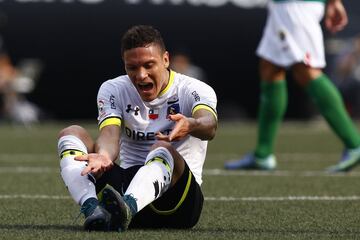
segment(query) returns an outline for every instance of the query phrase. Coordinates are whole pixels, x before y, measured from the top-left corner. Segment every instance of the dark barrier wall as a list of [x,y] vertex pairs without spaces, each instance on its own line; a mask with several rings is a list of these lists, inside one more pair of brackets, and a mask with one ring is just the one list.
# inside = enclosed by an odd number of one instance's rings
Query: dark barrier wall
[[[56,119],[93,118],[97,117],[96,102],[97,90],[103,81],[124,73],[123,66],[120,55],[120,39],[123,32],[132,24],[151,24],[157,27],[162,33],[169,50],[179,45],[185,45],[190,49],[194,62],[205,69],[210,83],[218,94],[220,115],[226,117],[242,115],[255,118],[258,99],[258,86],[257,59],[254,53],[260,38],[266,15],[266,9],[261,7],[251,8],[242,8],[229,3],[219,7],[194,6],[185,2],[177,6],[167,3],[155,5],[147,1],[132,1],[139,4],[130,4],[120,0],[80,1],[2,0],[0,4],[0,9],[7,17],[6,25],[1,29],[10,54],[15,63],[24,58],[37,58],[43,60],[44,68],[36,88],[28,97]],[[304,94],[290,83],[290,90],[295,94],[291,94],[287,117],[307,117],[307,104],[297,100]]]

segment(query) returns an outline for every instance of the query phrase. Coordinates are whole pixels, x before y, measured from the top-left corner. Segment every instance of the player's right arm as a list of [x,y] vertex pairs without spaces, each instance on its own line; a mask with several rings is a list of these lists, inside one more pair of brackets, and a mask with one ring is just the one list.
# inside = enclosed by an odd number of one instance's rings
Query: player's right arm
[[120,148],[119,144],[120,140],[121,119],[122,115],[121,108],[118,104],[117,94],[117,87],[113,81],[105,81],[102,85],[99,90],[97,98],[98,108],[99,116],[98,114],[99,127],[100,131],[97,139],[95,142],[94,153],[76,157],[76,160],[88,161],[88,165],[82,170],[82,176],[90,173],[96,177],[99,177],[103,173],[111,168],[118,157]]
[[103,155],[113,162],[117,160],[119,152],[120,131],[120,126],[116,125],[107,125],[100,130],[100,133],[98,138],[95,143],[95,152]]
[[91,174],[97,177],[101,176],[104,172],[108,170],[112,167],[118,156],[119,152],[120,128],[118,125],[107,125],[100,130],[100,134],[95,143],[95,152],[89,154],[76,157],[76,160],[88,161],[88,165],[84,168],[81,174],[84,175]]

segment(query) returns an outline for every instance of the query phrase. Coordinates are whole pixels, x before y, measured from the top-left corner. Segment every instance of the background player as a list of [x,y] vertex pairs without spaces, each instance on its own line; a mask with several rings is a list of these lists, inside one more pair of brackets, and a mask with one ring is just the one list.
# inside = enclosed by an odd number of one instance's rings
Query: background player
[[341,0],[329,0],[325,4],[325,0],[302,1],[273,0],[269,2],[267,22],[257,52],[260,59],[261,96],[258,117],[258,135],[255,150],[239,160],[229,162],[225,164],[225,169],[254,169],[271,170],[276,168],[276,159],[273,153],[275,140],[279,125],[283,118],[287,105],[287,92],[285,76],[287,68],[291,67],[294,80],[308,92],[331,128],[344,144],[345,150],[343,156],[337,165],[331,167],[329,171],[347,171],[354,167],[360,160],[360,136],[357,130],[345,109],[341,95],[321,69],[325,66],[325,62],[323,38],[320,22],[325,12],[325,25],[330,32],[334,33],[342,29],[348,22],[346,11]]
[[[86,130],[79,126],[71,126],[64,129],[59,133],[58,149],[61,160],[61,175],[73,199],[81,206],[81,210],[85,215],[84,227],[88,230],[126,230],[131,221],[130,227],[188,228],[196,225],[202,209],[203,197],[200,187],[202,180],[201,176],[207,148],[207,140],[214,138],[217,126],[216,95],[212,88],[203,82],[169,70],[169,56],[159,31],[150,26],[139,25],[129,29],[122,38],[122,56],[127,74],[105,82],[100,88],[97,99],[99,114],[98,118],[100,131],[98,138],[94,142]],[[102,190],[102,202],[98,199],[96,193]],[[115,161],[120,159],[120,167]]]

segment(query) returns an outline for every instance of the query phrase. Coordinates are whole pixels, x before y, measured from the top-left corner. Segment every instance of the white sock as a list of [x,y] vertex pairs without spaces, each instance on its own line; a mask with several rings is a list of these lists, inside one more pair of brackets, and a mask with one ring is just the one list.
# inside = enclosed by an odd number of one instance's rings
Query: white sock
[[[173,169],[174,165],[174,161],[172,155],[167,149],[163,147],[159,147],[150,152],[148,155],[144,166],[140,168],[132,180],[130,184],[125,193],[125,195],[129,195],[133,196],[136,200],[137,204],[137,211],[139,211],[159,197],[169,188],[172,176]],[[163,164],[163,159],[167,163]]]
[[[86,162],[78,161],[74,160],[74,157],[79,154],[75,154],[73,155],[69,153],[64,155],[61,159],[60,163],[61,173],[62,178],[73,199],[81,206],[87,199],[92,197],[97,199],[95,187],[94,183],[89,180],[88,176],[81,176],[81,171],[86,167]],[[87,153],[86,147],[80,139],[74,136],[68,135],[60,138],[58,144],[58,150],[60,157],[62,153],[66,153],[70,150],[81,151],[79,152]]]

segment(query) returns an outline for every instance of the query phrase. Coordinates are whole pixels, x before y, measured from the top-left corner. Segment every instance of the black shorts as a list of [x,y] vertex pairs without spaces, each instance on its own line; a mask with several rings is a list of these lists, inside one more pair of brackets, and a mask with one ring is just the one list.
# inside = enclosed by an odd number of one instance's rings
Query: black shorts
[[[186,163],[183,174],[174,186],[170,187],[162,196],[138,212],[132,220],[129,228],[191,228],[198,222],[202,209],[204,198],[200,187]],[[123,194],[126,190],[135,174],[141,166],[135,166],[125,169],[115,165],[112,169],[104,173],[102,177],[96,181],[96,189],[98,193],[100,191],[108,184],[115,188],[119,193]]]

